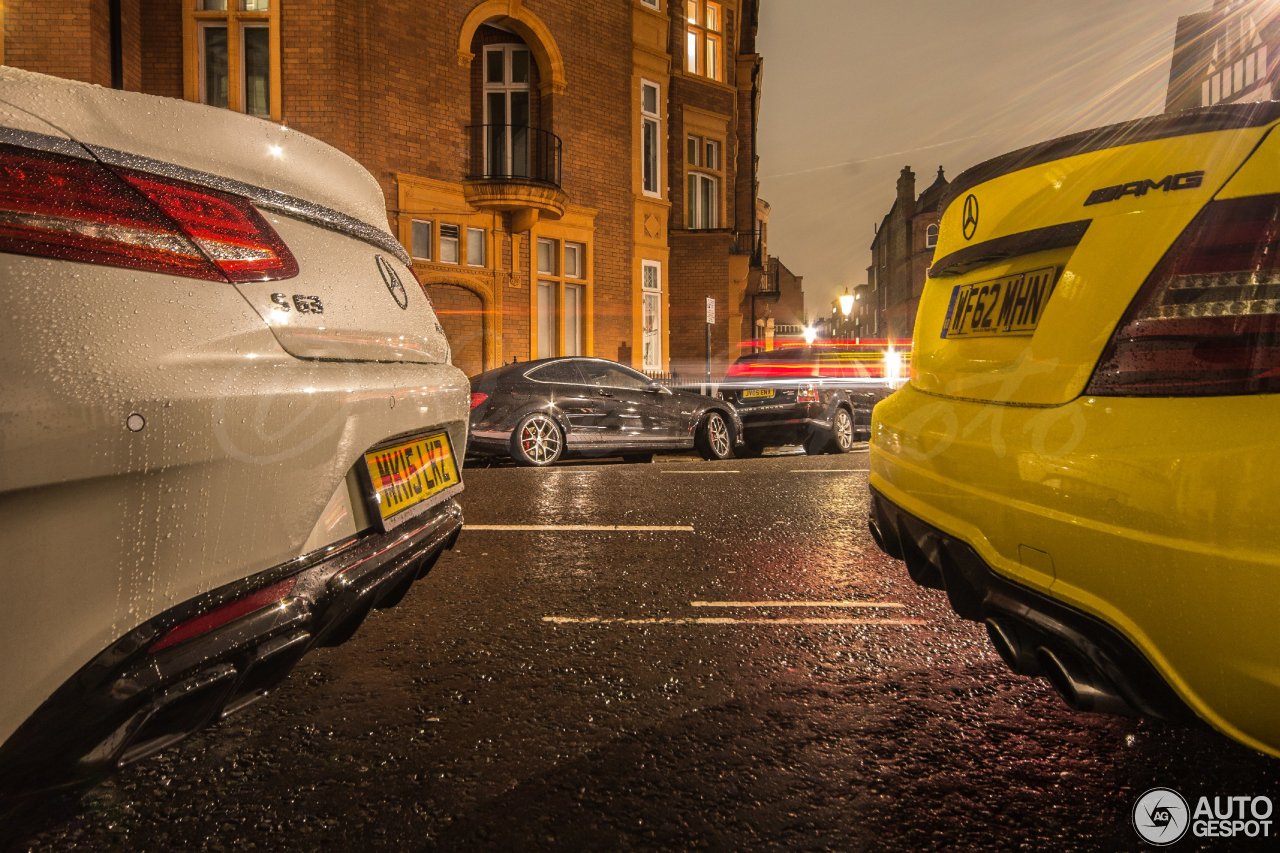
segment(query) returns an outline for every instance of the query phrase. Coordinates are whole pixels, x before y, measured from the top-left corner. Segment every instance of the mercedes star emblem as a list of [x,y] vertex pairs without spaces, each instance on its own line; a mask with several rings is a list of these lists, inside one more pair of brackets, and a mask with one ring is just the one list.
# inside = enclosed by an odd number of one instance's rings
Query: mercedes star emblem
[[975,195],[969,194],[966,198],[964,203],[962,225],[963,234],[966,240],[972,240],[976,232],[979,221],[979,206],[978,201]]
[[402,310],[406,310],[408,306],[408,295],[398,275],[384,256],[379,255],[375,257],[377,266],[387,288],[396,302]]

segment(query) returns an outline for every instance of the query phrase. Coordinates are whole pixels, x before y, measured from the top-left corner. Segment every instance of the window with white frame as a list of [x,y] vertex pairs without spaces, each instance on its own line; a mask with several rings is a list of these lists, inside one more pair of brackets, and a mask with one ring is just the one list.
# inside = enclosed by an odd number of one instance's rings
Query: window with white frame
[[490,176],[511,177],[527,177],[530,173],[530,126],[531,122],[530,53],[526,46],[514,44],[488,45],[484,49],[484,65],[483,119],[486,130],[485,149],[485,173]]
[[642,189],[645,195],[662,196],[661,172],[662,146],[661,117],[661,91],[659,85],[642,80],[641,87],[642,165]]
[[431,260],[433,256],[433,225],[432,221],[415,219],[411,221],[410,252],[413,258]]
[[690,134],[687,138],[687,168],[686,227],[690,229],[713,229],[719,227],[720,173],[723,167],[720,141]]
[[584,265],[585,247],[582,243],[564,242],[564,276],[568,278],[585,278]]
[[932,248],[936,247],[939,233],[939,225],[935,223],[927,226],[925,237],[925,244],[926,248]]
[[441,224],[439,228],[439,260],[444,263],[459,264],[460,230],[459,225]]
[[486,231],[481,228],[467,227],[467,265],[482,267],[486,266],[487,257],[486,246]]
[[660,0],[641,0],[641,4],[647,7],[651,8],[655,10],[660,10]]
[[662,335],[662,267],[659,261],[642,260],[642,368],[648,372],[657,372],[663,370]]
[[536,240],[536,270],[538,285],[535,308],[537,335],[535,353],[538,358],[586,354],[586,334],[588,291],[584,281],[588,279],[588,246],[584,243],[541,237]]

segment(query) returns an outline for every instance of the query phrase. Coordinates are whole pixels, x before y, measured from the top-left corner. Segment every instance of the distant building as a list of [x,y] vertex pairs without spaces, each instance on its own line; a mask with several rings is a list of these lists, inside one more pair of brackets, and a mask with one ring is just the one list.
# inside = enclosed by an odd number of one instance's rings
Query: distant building
[[796,275],[777,257],[767,259],[765,272],[760,281],[760,288],[756,293],[751,315],[755,331],[750,340],[750,351],[767,351],[784,342],[802,340],[804,328],[807,324],[803,287],[803,276]]
[[867,319],[869,328],[862,336],[889,338],[909,338],[913,336],[915,316],[938,236],[941,201],[949,184],[940,166],[934,182],[917,198],[915,191],[915,173],[908,167],[904,167],[897,181],[897,198],[879,226],[871,246],[872,263],[868,268],[868,295],[873,306]]
[[1272,0],[1214,0],[1212,9],[1179,18],[1172,59],[1166,105],[1167,112],[1210,105],[1270,100],[1280,94],[1278,67],[1280,63],[1280,6]]

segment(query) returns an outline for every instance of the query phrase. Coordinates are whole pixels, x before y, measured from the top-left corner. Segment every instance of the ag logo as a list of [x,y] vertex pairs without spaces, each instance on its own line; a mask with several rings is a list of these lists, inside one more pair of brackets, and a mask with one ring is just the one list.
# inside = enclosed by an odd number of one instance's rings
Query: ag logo
[[387,288],[396,302],[402,310],[406,310],[408,305],[408,298],[407,293],[398,275],[387,260],[379,254],[376,258],[376,264]]
[[1188,831],[1190,815],[1186,800],[1172,789],[1157,787],[1147,791],[1136,802],[1131,815],[1133,827],[1143,840],[1155,846],[1168,846],[1180,840]]
[[978,227],[979,219],[979,204],[975,195],[969,194],[966,198],[964,203],[962,221],[962,226],[963,234],[966,240],[972,240]]

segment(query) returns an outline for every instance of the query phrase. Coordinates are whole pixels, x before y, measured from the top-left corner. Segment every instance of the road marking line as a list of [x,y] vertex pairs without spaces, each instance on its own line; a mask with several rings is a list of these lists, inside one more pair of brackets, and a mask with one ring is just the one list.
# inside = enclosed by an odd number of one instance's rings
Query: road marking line
[[633,625],[782,625],[786,626],[819,625],[913,626],[927,624],[923,619],[866,619],[844,618],[747,618],[725,617],[657,617],[649,618],[544,616],[541,621],[554,624]]
[[810,600],[806,601],[781,600],[777,601],[690,601],[692,607],[715,608],[840,608],[845,609],[878,608],[903,609],[906,605],[895,602],[832,600]]
[[513,524],[476,524],[466,523],[463,529],[467,531],[521,531],[544,532],[694,532],[694,527],[689,525],[602,525],[568,524],[529,525]]
[[869,469],[792,469],[790,473],[870,473]]
[[664,470],[660,473],[667,474],[686,474],[690,475],[713,474],[737,474],[741,471],[734,469],[732,470],[708,470],[704,471],[700,470]]

